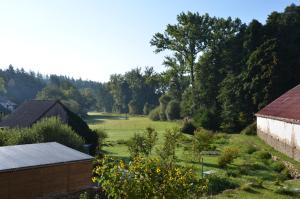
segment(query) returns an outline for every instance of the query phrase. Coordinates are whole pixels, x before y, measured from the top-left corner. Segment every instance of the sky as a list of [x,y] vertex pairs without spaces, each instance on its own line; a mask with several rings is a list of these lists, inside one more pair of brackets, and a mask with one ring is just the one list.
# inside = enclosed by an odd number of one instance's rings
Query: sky
[[285,7],[293,3],[300,6],[300,0],[176,0],[25,0],[0,0],[0,69],[6,69],[10,63],[15,67],[30,70],[44,74],[55,74],[103,82],[108,81],[111,74],[124,73],[133,68],[151,66],[158,72],[165,70],[162,64],[165,54],[154,54],[154,47],[150,46],[149,41],[156,32],[163,32],[167,24],[175,24],[177,15],[182,12],[190,11],[202,14],[207,13],[212,16],[240,18],[244,23],[249,23],[252,19],[256,19],[263,23],[272,11],[282,12]]

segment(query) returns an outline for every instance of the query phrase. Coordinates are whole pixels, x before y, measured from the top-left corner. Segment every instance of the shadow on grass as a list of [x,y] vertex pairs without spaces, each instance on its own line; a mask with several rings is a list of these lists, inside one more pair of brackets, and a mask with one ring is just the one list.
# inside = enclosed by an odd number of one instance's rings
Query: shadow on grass
[[129,118],[125,116],[108,115],[90,115],[88,116],[87,116],[85,120],[87,120],[85,121],[91,124],[96,123],[102,123],[106,120],[125,120]]

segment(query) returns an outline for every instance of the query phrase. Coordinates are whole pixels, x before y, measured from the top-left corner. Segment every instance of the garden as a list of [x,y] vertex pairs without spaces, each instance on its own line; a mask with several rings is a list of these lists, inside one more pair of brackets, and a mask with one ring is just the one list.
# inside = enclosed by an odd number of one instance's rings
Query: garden
[[113,114],[90,113],[88,121],[92,129],[98,129],[103,132],[103,138],[102,157],[97,160],[95,167],[93,181],[99,183],[108,196],[116,198],[195,198],[209,195],[213,198],[255,198],[261,197],[278,198],[294,198],[299,197],[300,180],[296,179],[299,174],[300,164],[288,157],[272,149],[256,136],[253,128],[249,128],[240,134],[227,134],[220,132],[214,132],[203,129],[197,129],[193,135],[181,133],[182,121],[152,121],[145,117]]

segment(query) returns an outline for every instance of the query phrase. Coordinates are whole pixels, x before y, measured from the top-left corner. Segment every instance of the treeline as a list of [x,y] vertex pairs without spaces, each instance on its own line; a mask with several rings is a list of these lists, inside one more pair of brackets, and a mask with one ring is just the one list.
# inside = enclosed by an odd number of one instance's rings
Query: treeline
[[240,19],[210,17],[208,14],[202,15],[190,12],[178,14],[176,24],[168,24],[164,32],[155,34],[150,42],[156,53],[163,51],[172,52],[164,59],[165,73],[156,73],[151,67],[147,67],[143,70],[136,68],[124,74],[113,74],[107,83],[78,80],[62,76],[51,75],[46,77],[32,72],[27,73],[22,70],[15,69],[11,66],[6,70],[0,70],[0,91],[10,99],[18,103],[28,99],[60,99],[75,112],[84,114],[92,110],[136,114],[150,114],[150,118],[157,120],[169,120],[185,118],[193,118],[193,124],[212,130],[221,130],[229,132],[239,131],[254,120],[254,113],[286,91],[299,84],[300,67],[300,6],[290,5],[282,13],[272,12],[264,25],[255,19],[248,24],[242,23]]
[[[299,84],[300,67],[300,7],[292,4],[282,13],[274,12],[270,14],[265,25],[255,20],[246,25],[238,19],[211,17],[207,14],[201,15],[189,12],[177,15],[177,24],[171,25],[169,24],[163,33],[156,33],[151,41],[151,45],[155,47],[157,53],[167,50],[172,52],[172,56],[166,57],[165,64],[168,68],[166,73],[170,82],[168,90],[160,99],[160,106],[154,115],[160,114],[168,116],[168,106],[173,100],[173,105],[169,106],[169,110],[180,109],[181,117],[191,116],[197,125],[213,130],[238,131],[253,121],[255,112],[286,91]],[[160,119],[166,119],[163,115]]]

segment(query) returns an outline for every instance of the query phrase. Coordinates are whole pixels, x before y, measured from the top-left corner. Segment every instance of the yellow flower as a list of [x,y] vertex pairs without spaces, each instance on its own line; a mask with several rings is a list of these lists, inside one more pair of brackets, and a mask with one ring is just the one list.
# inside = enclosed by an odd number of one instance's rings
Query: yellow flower
[[160,173],[161,170],[158,168],[156,170],[157,173]]

